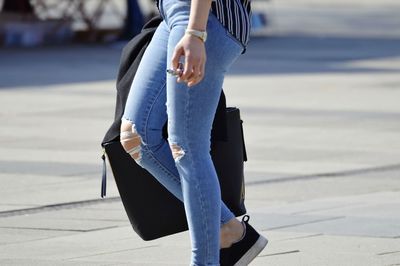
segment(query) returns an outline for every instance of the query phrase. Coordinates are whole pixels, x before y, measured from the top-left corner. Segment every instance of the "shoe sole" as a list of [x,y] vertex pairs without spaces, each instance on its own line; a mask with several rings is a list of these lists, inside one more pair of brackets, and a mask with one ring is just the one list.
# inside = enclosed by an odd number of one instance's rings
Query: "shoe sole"
[[256,242],[241,258],[234,266],[245,266],[249,265],[250,262],[255,259],[258,255],[266,246],[268,242],[268,240],[262,236],[260,234],[260,236]]

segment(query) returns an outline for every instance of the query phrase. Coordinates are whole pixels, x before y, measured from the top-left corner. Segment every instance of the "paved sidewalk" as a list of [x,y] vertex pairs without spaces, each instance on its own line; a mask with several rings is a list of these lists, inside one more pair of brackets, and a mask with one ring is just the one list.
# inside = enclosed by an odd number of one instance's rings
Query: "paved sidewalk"
[[[273,36],[253,38],[247,53],[239,60],[227,77],[224,86],[229,106],[240,106],[244,124],[248,161],[245,165],[246,187],[246,205],[254,225],[270,240],[269,245],[251,265],[354,266],[400,266],[400,36],[392,36],[388,25],[385,36],[372,32],[352,36],[348,34],[283,31]],[[101,140],[113,118],[115,97],[114,80],[121,50],[108,46],[71,46],[41,48],[26,50],[12,49],[0,50],[0,142],[0,265],[188,265],[190,256],[189,238],[187,232],[148,242],[142,240],[132,231],[109,170],[106,199],[100,199],[101,171]],[[380,15],[391,21],[398,21],[382,8]],[[363,21],[358,15],[354,20]]]

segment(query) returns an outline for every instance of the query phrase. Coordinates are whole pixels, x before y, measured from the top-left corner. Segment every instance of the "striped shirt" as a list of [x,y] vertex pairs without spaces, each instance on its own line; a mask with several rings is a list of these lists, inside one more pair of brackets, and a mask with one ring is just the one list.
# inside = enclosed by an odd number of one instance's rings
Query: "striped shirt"
[[249,42],[251,26],[251,15],[252,13],[250,0],[213,0],[211,6],[211,10],[212,12],[233,37],[235,37],[245,48]]
[[[251,0],[213,0],[211,6],[211,11],[218,19],[221,23],[233,37],[241,43],[244,47],[244,53],[250,37],[251,23],[251,17],[252,13],[251,8]],[[159,7],[159,1],[161,0],[156,0],[157,7]]]

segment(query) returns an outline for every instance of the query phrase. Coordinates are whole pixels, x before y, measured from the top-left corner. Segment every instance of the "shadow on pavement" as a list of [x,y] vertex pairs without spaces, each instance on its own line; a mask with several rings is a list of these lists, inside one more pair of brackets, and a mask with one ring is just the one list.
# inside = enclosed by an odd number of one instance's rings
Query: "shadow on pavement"
[[376,38],[325,37],[307,36],[286,36],[284,37],[276,37],[270,38],[256,37],[252,39],[247,52],[232,69],[231,74],[295,74],[341,72],[358,73],[384,71],[399,71],[400,69],[370,67],[352,64],[356,61],[384,59],[400,56],[400,39]]
[[97,81],[112,80],[116,77],[121,49],[110,46],[102,45],[93,45],[91,46],[77,45],[68,46],[46,47],[26,49],[4,49],[0,50],[0,88],[21,87],[33,86],[34,87],[50,85]]
[[[268,37],[253,37],[246,52],[231,69],[230,75],[243,75],[293,74],[343,72],[354,73],[400,71],[389,67],[353,64],[357,61],[373,59],[386,59],[400,56],[400,39],[380,38],[324,37],[308,36],[272,36]],[[23,87],[31,86],[35,87],[58,84],[98,81],[114,80],[116,76],[121,49],[109,45],[83,46],[73,46],[40,48],[28,49],[0,49],[0,88]]]

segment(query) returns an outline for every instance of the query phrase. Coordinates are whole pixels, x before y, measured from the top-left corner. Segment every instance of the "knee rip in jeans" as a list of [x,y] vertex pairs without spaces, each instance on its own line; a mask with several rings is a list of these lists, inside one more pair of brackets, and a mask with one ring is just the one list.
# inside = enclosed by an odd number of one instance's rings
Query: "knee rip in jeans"
[[178,162],[185,154],[185,151],[177,144],[173,143],[175,144],[170,144],[170,146],[174,160],[176,161],[174,162]]
[[131,122],[127,122],[121,124],[120,140],[121,144],[126,152],[137,162],[140,162],[142,156],[141,151],[141,147],[142,139],[140,135],[138,133],[135,127],[135,124],[129,123]]

